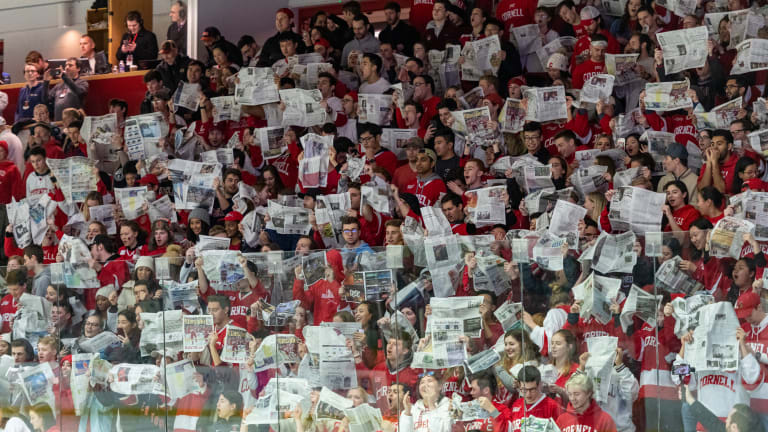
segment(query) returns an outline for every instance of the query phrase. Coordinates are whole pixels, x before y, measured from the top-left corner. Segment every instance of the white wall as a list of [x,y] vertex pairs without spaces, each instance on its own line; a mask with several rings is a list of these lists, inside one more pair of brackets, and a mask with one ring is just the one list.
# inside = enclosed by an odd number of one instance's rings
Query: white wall
[[[276,33],[275,22],[275,13],[278,9],[289,6],[289,0],[199,0],[198,11],[198,34],[202,32],[208,26],[216,26],[225,38],[235,44],[242,35],[249,34],[254,37],[257,42],[262,46],[265,40]],[[206,51],[198,36],[198,55],[202,60],[206,55]],[[245,19],[236,19],[236,17],[248,17]],[[297,10],[293,10],[296,15]]]
[[[38,50],[47,58],[63,58],[79,55],[79,38],[86,30],[85,22],[87,9],[93,4],[93,0],[0,0],[0,39],[4,39],[4,71],[11,74],[13,83],[23,81],[22,75],[24,58],[30,50]],[[171,0],[154,0],[153,9],[153,29],[158,37],[159,42],[163,42],[170,20],[168,16]],[[217,3],[211,0],[200,0],[204,2]]]

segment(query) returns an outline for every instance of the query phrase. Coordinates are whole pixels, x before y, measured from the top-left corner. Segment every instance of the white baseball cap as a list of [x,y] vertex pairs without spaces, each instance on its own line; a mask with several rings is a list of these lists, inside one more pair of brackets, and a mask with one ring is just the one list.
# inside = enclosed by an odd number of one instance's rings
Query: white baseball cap
[[564,54],[560,53],[553,53],[549,58],[546,65],[547,68],[557,69],[563,71],[568,71],[569,62],[567,58]]

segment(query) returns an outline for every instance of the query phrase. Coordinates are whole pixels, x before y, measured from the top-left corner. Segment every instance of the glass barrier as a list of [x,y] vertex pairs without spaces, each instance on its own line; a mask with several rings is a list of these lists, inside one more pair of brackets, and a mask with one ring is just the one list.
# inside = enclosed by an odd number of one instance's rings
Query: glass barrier
[[[5,427],[21,420],[31,430],[94,431],[131,430],[216,431],[397,430],[449,431],[452,426],[468,430],[519,430],[526,426],[512,404],[535,413],[534,403],[544,394],[553,413],[567,410],[577,384],[592,389],[592,398],[624,430],[694,430],[696,419],[680,396],[679,379],[709,380],[702,371],[713,364],[724,371],[733,366],[733,341],[697,312],[711,302],[734,301],[750,287],[765,263],[761,255],[753,259],[754,240],[691,228],[690,232],[607,235],[587,226],[574,248],[557,238],[528,231],[512,231],[505,235],[407,237],[402,244],[376,248],[311,250],[299,240],[298,252],[266,251],[253,254],[211,249],[192,253],[99,262],[87,259],[85,243],[60,245],[58,263],[33,265],[36,259],[12,257],[2,274],[0,382],[6,390],[2,414]],[[680,342],[689,332],[697,336],[702,328],[713,329],[705,348]],[[737,372],[718,372],[732,378]],[[736,316],[728,312],[728,326]]]

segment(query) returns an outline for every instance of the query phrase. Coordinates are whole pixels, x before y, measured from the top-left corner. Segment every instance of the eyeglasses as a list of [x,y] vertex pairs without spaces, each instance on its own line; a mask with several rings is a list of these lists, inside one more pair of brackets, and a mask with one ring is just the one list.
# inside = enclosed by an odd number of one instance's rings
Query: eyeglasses
[[360,139],[359,139],[361,143],[366,142],[370,142],[374,140],[375,138],[375,136],[369,136],[365,137],[360,137]]
[[430,376],[434,377],[435,375],[435,371],[427,371],[418,375],[419,379],[420,379],[426,376]]
[[424,82],[414,82],[413,85],[415,87],[419,87],[427,84]]
[[359,231],[356,229],[352,229],[350,230],[343,230],[343,233],[346,234],[355,234]]
[[522,393],[530,393],[534,392],[538,390],[538,386],[530,388],[522,387],[521,386],[520,391]]
[[524,136],[524,140],[527,141],[535,141],[539,139],[541,137],[537,136]]

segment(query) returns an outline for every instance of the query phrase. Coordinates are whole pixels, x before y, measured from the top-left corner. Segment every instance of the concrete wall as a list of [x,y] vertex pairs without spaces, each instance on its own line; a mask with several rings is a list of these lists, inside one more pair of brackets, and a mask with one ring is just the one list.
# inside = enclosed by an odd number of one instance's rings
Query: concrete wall
[[[0,39],[4,39],[4,71],[11,74],[13,83],[22,81],[23,64],[26,54],[31,50],[38,50],[47,58],[65,58],[79,54],[79,38],[86,30],[85,22],[87,9],[93,4],[93,0],[1,0],[0,5]],[[154,0],[153,11],[153,30],[158,36],[159,41],[164,40],[166,30],[170,22],[168,15],[170,8],[171,0]],[[214,0],[199,0],[205,3],[218,3]]]

